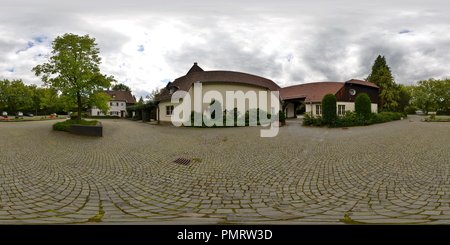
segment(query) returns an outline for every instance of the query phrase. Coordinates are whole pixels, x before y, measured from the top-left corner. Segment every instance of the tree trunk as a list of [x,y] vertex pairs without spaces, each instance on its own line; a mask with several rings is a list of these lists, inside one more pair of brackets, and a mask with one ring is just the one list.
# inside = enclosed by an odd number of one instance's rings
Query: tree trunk
[[81,121],[81,111],[82,105],[81,100],[81,96],[79,92],[77,92],[77,96],[78,112],[78,121]]

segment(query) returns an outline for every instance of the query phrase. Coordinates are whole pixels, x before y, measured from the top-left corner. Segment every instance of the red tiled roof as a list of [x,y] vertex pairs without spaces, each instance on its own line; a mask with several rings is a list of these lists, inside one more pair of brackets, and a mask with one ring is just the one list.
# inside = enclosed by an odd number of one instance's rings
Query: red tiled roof
[[372,87],[379,88],[376,84],[369,82],[361,80],[353,79],[350,80],[345,82],[346,83],[356,84],[368,86]]
[[309,83],[291,86],[279,89],[282,100],[295,99],[304,98],[306,102],[317,102],[322,100],[325,95],[329,93],[336,94],[345,84],[341,82],[316,82],[314,83]]
[[[230,71],[203,71],[195,62],[194,65],[185,76],[180,77],[174,80],[169,86],[174,86],[183,91],[188,91],[192,85],[194,83],[198,81],[203,83],[212,82],[225,82],[247,84],[267,88],[272,91],[277,91],[280,87],[275,83],[271,80],[265,78],[250,74],[238,72]],[[171,93],[170,95],[167,89],[162,92],[162,94],[154,101],[161,101],[171,99]]]
[[115,91],[107,90],[109,91],[105,91],[112,99],[114,94],[115,96],[114,100],[122,100],[127,102],[125,103],[136,103],[136,102],[132,95],[130,91]]

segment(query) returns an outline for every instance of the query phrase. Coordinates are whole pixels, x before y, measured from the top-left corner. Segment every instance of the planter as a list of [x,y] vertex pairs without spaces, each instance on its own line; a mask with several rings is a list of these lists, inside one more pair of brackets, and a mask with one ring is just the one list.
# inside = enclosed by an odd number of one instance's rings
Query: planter
[[101,122],[98,122],[97,125],[93,126],[83,125],[78,125],[74,124],[70,125],[70,134],[72,134],[84,136],[91,136],[102,137],[103,135],[103,128]]

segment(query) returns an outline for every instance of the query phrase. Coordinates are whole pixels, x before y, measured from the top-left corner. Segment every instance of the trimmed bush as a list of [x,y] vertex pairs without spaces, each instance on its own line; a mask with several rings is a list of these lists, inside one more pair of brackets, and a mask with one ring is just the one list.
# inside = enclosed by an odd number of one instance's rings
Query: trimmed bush
[[77,120],[78,118],[78,112],[72,112],[74,113],[70,114],[70,119],[73,120]]
[[416,111],[420,110],[419,109],[418,107],[414,106],[407,106],[405,109],[405,113],[408,114],[416,114]]
[[105,115],[103,116],[88,116],[88,118],[92,118],[105,119],[120,119],[120,116]]
[[337,117],[337,100],[334,94],[329,93],[324,96],[322,100],[322,119],[324,123],[329,124],[330,124],[336,121]]
[[83,120],[79,121],[77,120],[65,120],[67,121],[59,122],[53,125],[53,129],[56,130],[61,131],[65,131],[70,132],[70,125],[74,124],[81,125],[85,125],[94,126],[99,122],[96,120],[91,121]]
[[371,109],[371,101],[369,96],[365,93],[359,93],[355,100],[355,111],[357,115],[360,115],[366,118],[370,118],[372,112]]

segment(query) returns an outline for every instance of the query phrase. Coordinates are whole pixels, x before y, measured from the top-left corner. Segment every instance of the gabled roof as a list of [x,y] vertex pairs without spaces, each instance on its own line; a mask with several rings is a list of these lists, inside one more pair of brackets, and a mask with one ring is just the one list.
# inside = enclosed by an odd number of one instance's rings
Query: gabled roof
[[[126,103],[136,103],[136,102],[132,95],[130,91],[115,91],[109,90],[104,92],[110,96],[110,97],[115,99],[116,100],[126,101]],[[115,98],[112,96],[115,95]]]
[[194,62],[194,64],[191,68],[187,73],[186,75],[194,72],[203,72],[204,70],[200,67],[198,66],[197,62]]
[[305,99],[305,102],[317,102],[322,100],[325,95],[329,93],[336,94],[345,84],[341,82],[316,82],[314,83],[308,83],[281,88],[279,89],[282,100],[297,99]]
[[[266,88],[272,91],[277,91],[280,87],[275,83],[271,80],[258,76],[250,74],[238,72],[230,71],[205,71],[198,66],[195,62],[193,66],[186,75],[178,78],[173,81],[170,85],[176,87],[180,90],[185,91],[189,90],[193,83],[198,82],[204,83],[211,82],[225,82],[247,84]],[[167,100],[171,99],[171,95],[166,88],[161,94],[155,101],[160,101]]]
[[369,82],[361,80],[353,79],[347,81],[344,83],[355,84],[356,84],[368,86],[372,87],[379,88],[376,84]]

